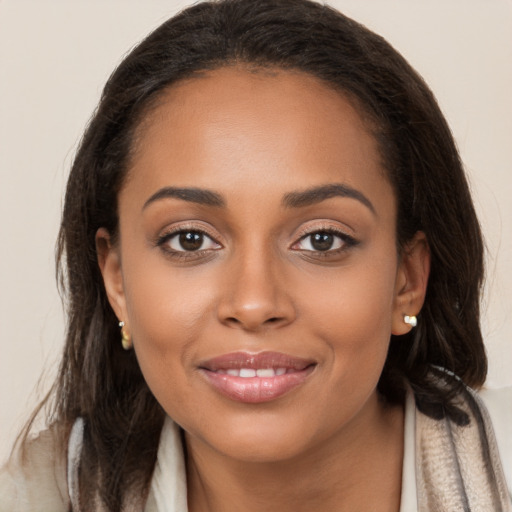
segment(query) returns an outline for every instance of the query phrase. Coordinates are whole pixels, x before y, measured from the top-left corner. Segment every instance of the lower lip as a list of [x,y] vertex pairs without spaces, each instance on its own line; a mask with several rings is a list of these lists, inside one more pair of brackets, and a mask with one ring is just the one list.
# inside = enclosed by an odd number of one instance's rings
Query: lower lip
[[294,389],[304,383],[315,367],[312,365],[303,370],[272,377],[237,377],[218,373],[204,369],[201,370],[215,389],[225,396],[235,401],[247,403],[260,403],[272,401],[286,394]]

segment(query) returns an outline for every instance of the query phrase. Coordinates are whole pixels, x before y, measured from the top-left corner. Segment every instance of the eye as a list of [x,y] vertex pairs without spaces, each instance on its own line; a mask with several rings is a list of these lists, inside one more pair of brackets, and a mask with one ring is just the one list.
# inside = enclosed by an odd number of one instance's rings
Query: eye
[[192,252],[203,251],[220,248],[219,244],[204,232],[196,230],[182,230],[164,236],[159,241],[159,245],[166,245],[169,250],[176,252]]
[[328,252],[340,250],[355,245],[355,240],[347,234],[330,230],[320,230],[308,234],[302,237],[292,248],[296,250],[316,252]]

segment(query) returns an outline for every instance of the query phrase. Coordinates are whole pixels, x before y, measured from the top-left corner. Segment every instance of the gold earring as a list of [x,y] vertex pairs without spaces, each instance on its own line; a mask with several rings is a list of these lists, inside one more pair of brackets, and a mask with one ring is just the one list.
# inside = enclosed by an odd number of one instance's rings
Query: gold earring
[[411,326],[412,327],[416,327],[417,325],[417,318],[416,316],[412,316],[404,315],[403,319],[405,323]]
[[122,321],[119,322],[119,326],[121,329],[121,343],[124,350],[130,350],[132,347],[131,339],[130,335],[124,330],[125,323]]

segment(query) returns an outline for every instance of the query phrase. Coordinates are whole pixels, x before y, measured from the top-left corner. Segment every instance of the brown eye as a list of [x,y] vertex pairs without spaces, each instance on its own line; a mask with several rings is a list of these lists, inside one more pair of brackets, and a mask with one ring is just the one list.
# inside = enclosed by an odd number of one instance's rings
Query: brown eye
[[319,251],[326,251],[332,249],[335,239],[333,233],[323,232],[318,232],[311,235],[311,240],[310,242],[313,249]]
[[186,232],[184,233],[180,233],[178,238],[180,246],[186,251],[196,251],[200,249],[203,244],[204,236],[201,232]]
[[165,244],[172,252],[192,252],[209,250],[214,249],[219,249],[220,245],[204,232],[193,230],[182,230],[163,237],[159,244],[163,246]]
[[301,250],[317,252],[326,252],[335,249],[341,248],[345,242],[342,238],[342,235],[338,235],[332,232],[326,231],[319,231],[308,234],[300,240],[297,248]]
[[303,236],[292,248],[296,250],[313,253],[334,253],[339,250],[347,249],[357,244],[357,241],[352,237],[344,233],[332,230],[317,230]]

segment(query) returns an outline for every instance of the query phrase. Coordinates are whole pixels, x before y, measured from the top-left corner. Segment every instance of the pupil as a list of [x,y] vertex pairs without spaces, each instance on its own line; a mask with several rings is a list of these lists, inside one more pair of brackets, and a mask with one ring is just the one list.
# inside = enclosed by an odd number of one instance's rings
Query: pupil
[[194,251],[199,250],[203,243],[203,234],[198,232],[187,232],[179,234],[179,242],[182,248],[187,251]]
[[330,250],[334,242],[334,237],[331,233],[323,232],[318,232],[320,233],[315,233],[312,237],[311,243],[314,249],[321,251],[325,251]]

